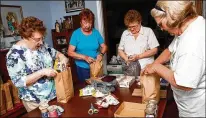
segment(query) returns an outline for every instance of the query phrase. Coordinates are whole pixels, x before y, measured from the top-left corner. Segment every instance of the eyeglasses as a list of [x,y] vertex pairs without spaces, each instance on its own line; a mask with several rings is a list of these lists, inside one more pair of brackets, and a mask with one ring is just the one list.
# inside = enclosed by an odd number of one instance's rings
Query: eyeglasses
[[161,18],[160,22],[156,24],[158,25],[157,26],[161,29],[163,29],[162,26],[162,20],[165,18]]
[[30,37],[33,41],[38,42],[43,41],[43,40],[45,37],[38,38]]
[[137,25],[129,26],[128,27],[129,30],[131,30],[135,28],[137,28],[141,25],[138,24]]
[[80,22],[84,25],[92,25],[92,21],[81,20],[83,21]]

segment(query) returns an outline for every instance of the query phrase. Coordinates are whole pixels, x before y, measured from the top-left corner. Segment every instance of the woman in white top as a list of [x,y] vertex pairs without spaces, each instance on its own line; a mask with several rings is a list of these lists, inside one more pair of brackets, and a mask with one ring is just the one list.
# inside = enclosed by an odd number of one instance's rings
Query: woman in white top
[[[155,60],[153,64],[148,65],[143,69],[142,74],[147,74],[156,73],[166,80],[170,83],[172,88],[174,97],[178,107],[180,117],[205,117],[205,73],[205,20],[202,16],[198,16],[194,7],[193,3],[189,1],[158,1],[154,9],[152,9],[151,14],[154,18],[160,28],[169,32],[171,34],[176,36],[173,41],[170,45],[168,49],[167,49]],[[162,64],[168,61],[169,59],[171,63],[170,69],[166,67]]]
[[119,56],[123,58],[126,61],[124,62],[130,63],[128,62],[139,60],[139,62],[141,66],[141,68],[143,68],[148,64],[152,63],[154,60],[154,56],[158,51],[157,46],[158,48],[159,44],[156,38],[156,37],[151,29],[147,27],[143,27],[141,24],[142,19],[141,15],[138,11],[134,10],[129,10],[126,14],[124,18],[124,23],[128,28],[128,29],[124,31],[121,37],[120,43],[118,48],[118,52]]

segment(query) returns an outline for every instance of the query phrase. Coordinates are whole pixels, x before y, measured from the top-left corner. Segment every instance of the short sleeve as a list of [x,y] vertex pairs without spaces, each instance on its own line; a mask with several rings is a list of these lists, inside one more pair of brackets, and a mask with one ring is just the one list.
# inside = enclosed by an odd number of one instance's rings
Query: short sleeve
[[16,87],[26,87],[26,80],[27,72],[31,71],[30,70],[26,68],[25,59],[25,58],[22,53],[24,51],[22,50],[14,50],[16,49],[9,51],[8,55],[7,53],[6,63],[7,69],[10,77],[12,81]]
[[150,49],[151,49],[155,48],[159,46],[159,43],[153,31],[151,31],[153,30],[149,28],[149,32],[148,36],[149,34],[148,39],[148,44]]
[[181,55],[177,61],[178,62],[175,71],[174,69],[174,74],[175,80],[177,84],[178,85],[192,88],[196,88],[201,80],[205,72],[204,73],[205,67],[205,61],[197,56],[193,53],[191,53],[187,54]]
[[125,42],[125,34],[124,31],[121,37],[120,42],[118,48],[118,49],[123,50],[124,50]]
[[77,37],[78,39],[77,35],[78,35],[76,31],[75,30],[72,34],[70,41],[70,43],[68,44],[75,46],[76,48],[77,44]]
[[104,42],[103,38],[98,30],[96,30],[97,37],[99,45],[103,44]]

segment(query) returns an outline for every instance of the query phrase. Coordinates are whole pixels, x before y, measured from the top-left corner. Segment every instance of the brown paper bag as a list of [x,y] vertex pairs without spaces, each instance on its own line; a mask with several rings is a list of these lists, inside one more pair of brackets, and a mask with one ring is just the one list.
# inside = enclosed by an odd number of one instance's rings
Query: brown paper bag
[[103,75],[103,65],[102,61],[98,62],[100,61],[96,61],[90,64],[90,76],[91,78],[95,78],[99,77]]
[[159,103],[160,95],[160,77],[156,74],[152,74],[150,75],[146,75],[140,76],[140,80],[142,92],[142,103],[148,103],[148,101],[152,99],[158,101]]
[[57,75],[54,80],[55,80],[56,92],[57,98],[57,102],[63,103],[67,103],[74,95],[74,91],[73,86],[72,76],[70,67],[64,71],[61,72],[57,74]]
[[[136,89],[134,89],[132,95],[133,96],[137,96],[142,97],[142,90],[138,88]],[[166,98],[167,96],[167,90],[160,90],[160,98]]]
[[14,109],[13,108],[13,104],[11,95],[10,90],[10,84],[7,82],[3,84],[4,88],[6,101],[6,105],[7,111]]
[[16,104],[20,103],[20,100],[18,96],[18,90],[14,84],[13,84],[11,80],[8,80],[8,82],[11,86],[12,91],[11,89],[13,103]]
[[3,83],[0,75],[0,115],[2,115],[6,113],[6,102],[5,99],[6,101],[5,94]]

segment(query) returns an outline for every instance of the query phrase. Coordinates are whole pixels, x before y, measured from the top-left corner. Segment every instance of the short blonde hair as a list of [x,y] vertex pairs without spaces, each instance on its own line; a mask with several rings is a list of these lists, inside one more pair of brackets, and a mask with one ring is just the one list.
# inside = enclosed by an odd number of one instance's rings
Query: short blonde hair
[[140,13],[138,11],[134,10],[129,10],[125,15],[124,19],[124,23],[127,27],[130,23],[132,23],[136,22],[141,23],[142,19],[142,17]]
[[166,24],[169,28],[172,28],[181,27],[181,25],[186,19],[190,19],[196,17],[197,15],[197,14],[196,10],[193,4],[193,2],[189,1],[165,1],[159,0],[156,4],[155,8],[152,9],[151,12],[152,17],[156,18],[154,17],[166,18],[167,21]]

